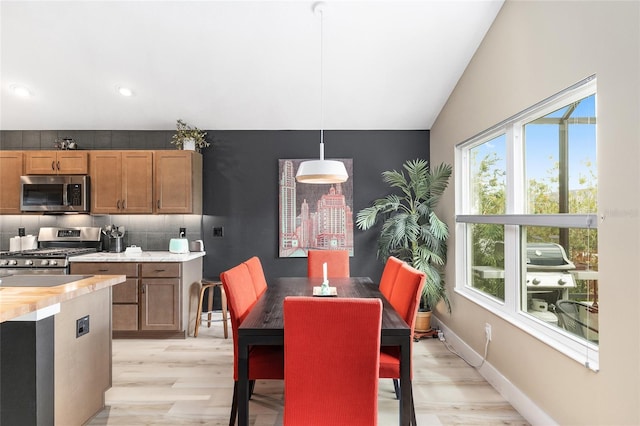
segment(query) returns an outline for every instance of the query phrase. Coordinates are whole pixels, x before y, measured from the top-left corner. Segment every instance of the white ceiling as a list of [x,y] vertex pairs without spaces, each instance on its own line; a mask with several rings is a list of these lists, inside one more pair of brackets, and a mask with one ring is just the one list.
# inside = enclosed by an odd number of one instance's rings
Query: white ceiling
[[[324,8],[323,113],[320,117],[320,15],[313,14],[311,1],[0,1],[0,69],[1,75],[0,130],[21,130],[174,129],[178,117],[200,128],[213,130],[284,129],[429,129],[503,4],[503,0],[327,1]],[[28,86],[33,96],[18,98],[9,87],[18,84]],[[135,95],[127,99],[116,93],[118,85],[132,88]]]

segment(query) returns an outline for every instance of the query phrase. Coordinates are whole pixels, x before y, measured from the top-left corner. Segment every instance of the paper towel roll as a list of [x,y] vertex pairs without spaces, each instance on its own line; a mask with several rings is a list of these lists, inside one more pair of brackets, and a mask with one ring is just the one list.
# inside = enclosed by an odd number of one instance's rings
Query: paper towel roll
[[10,251],[12,252],[21,250],[21,237],[17,236],[15,237],[11,237],[10,240]]
[[21,241],[21,250],[32,250],[37,248],[37,244],[36,237],[32,235],[25,235],[27,236],[20,237]]

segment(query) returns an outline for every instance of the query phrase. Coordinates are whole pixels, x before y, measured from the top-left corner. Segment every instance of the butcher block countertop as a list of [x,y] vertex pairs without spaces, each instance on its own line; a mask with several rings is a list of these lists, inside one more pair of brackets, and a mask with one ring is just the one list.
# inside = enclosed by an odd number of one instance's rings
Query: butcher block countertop
[[[47,286],[46,276],[30,275],[38,286],[31,287],[23,284],[19,286],[6,287],[0,282],[0,322],[7,321],[71,299],[103,289],[124,282],[126,275],[97,275],[84,277],[80,276],[78,280],[59,285]],[[7,279],[16,278],[27,280],[26,276],[14,276]],[[53,280],[64,275],[51,276]]]
[[127,253],[123,252],[119,253],[103,252],[91,253],[83,255],[70,257],[69,262],[185,262],[205,256],[206,252],[192,252],[180,254],[167,251],[143,251],[139,253]]

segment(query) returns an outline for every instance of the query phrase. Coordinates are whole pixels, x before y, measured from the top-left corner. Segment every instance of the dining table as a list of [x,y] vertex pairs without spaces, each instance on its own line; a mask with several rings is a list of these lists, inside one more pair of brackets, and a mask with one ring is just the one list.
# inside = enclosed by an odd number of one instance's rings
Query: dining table
[[[315,287],[321,286],[324,278],[294,277],[281,277],[269,281],[267,290],[258,300],[238,329],[238,425],[247,426],[249,421],[249,369],[248,356],[250,347],[254,345],[284,345],[284,327],[283,302],[287,296],[313,296]],[[399,424],[403,426],[411,424],[411,329],[381,293],[377,284],[367,277],[346,277],[344,278],[329,278],[329,287],[335,287],[335,298],[377,298],[382,300],[383,304],[381,331],[381,345],[400,347],[400,383]],[[309,327],[321,327],[323,324],[309,324]]]

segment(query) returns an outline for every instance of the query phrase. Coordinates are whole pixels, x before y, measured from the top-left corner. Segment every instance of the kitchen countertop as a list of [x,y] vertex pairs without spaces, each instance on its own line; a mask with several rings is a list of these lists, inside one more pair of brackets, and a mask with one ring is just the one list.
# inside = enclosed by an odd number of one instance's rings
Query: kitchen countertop
[[70,257],[68,262],[185,262],[205,256],[207,252],[191,252],[182,254],[172,253],[168,251],[144,251],[140,253],[125,253],[99,252]]
[[7,321],[74,298],[124,282],[127,277],[123,275],[95,275],[65,284],[61,285],[44,287],[28,287],[24,286],[16,287],[2,287],[0,283],[0,322]]

